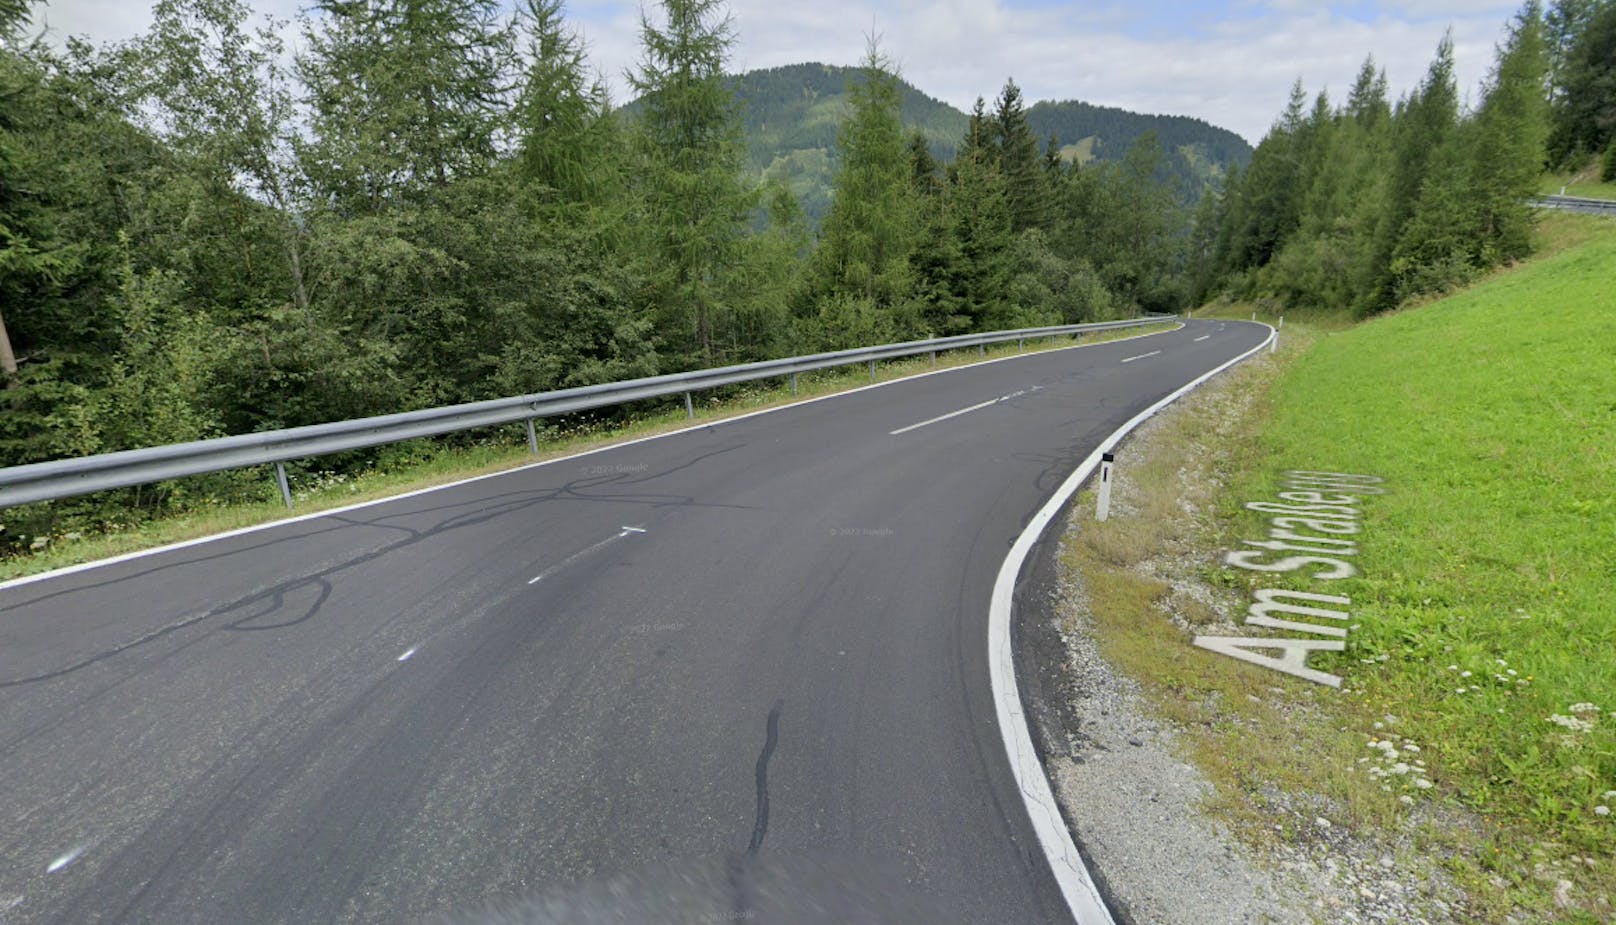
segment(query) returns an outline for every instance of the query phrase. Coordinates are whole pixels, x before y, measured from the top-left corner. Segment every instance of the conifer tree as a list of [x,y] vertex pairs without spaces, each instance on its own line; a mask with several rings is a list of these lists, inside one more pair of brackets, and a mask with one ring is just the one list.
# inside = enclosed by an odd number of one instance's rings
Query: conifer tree
[[641,160],[640,218],[649,274],[663,334],[686,363],[711,365],[716,354],[715,319],[723,314],[744,224],[756,198],[741,180],[741,126],[735,94],[723,81],[723,69],[735,40],[733,25],[720,0],[663,0],[664,26],[641,13],[642,60],[628,79],[643,101],[634,141]]
[[1548,70],[1541,9],[1536,0],[1531,0],[1519,11],[1501,48],[1485,90],[1484,100],[1474,118],[1469,151],[1468,192],[1475,204],[1477,222],[1472,257],[1482,267],[1525,256],[1530,250],[1533,212],[1529,204],[1544,164],[1549,125],[1546,82]]
[[518,171],[536,197],[577,204],[595,204],[615,192],[622,179],[618,174],[620,140],[617,136],[604,84],[590,78],[582,40],[564,24],[564,0],[524,0],[518,14],[518,28],[527,45],[527,67],[515,107]]
[[[1384,190],[1370,260],[1376,280],[1360,297],[1358,308],[1362,314],[1392,308],[1398,300],[1397,278],[1407,267],[1392,268],[1394,251],[1408,248],[1404,230],[1414,215],[1434,162],[1441,155],[1450,166],[1454,158],[1451,148],[1458,121],[1458,96],[1454,75],[1453,46],[1451,32],[1439,42],[1437,53],[1420,85],[1411,93],[1396,116],[1390,168]],[[1443,202],[1453,202],[1443,189]],[[1449,170],[1449,180],[1457,178]]]
[[1564,163],[1576,156],[1599,153],[1616,140],[1616,3],[1606,0],[1589,14],[1556,76],[1556,107],[1553,127],[1548,147],[1551,162]]
[[397,202],[418,202],[454,178],[483,174],[492,167],[500,149],[507,107],[504,94],[512,61],[510,29],[502,23],[498,0],[316,0],[317,17],[304,20],[305,50],[297,57],[297,71],[305,86],[311,134],[302,151],[304,167],[317,195],[343,214],[374,214]]
[[1046,196],[1036,139],[1028,125],[1020,88],[1010,79],[1001,91],[993,118],[993,132],[997,139],[997,163],[1003,176],[1012,219],[1012,230],[1017,233],[1044,225]]
[[897,76],[872,39],[858,77],[848,85],[851,111],[837,135],[841,166],[835,182],[832,208],[823,225],[812,272],[811,288],[817,298],[844,296],[868,300],[877,310],[891,315],[909,296],[908,260],[913,246],[915,216],[915,177],[918,170],[912,150],[906,145],[901,120],[901,100]]

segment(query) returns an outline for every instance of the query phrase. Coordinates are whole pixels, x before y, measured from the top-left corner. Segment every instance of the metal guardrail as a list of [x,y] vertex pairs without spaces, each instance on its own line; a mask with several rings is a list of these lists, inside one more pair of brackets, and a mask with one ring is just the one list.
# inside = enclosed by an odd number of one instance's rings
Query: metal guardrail
[[924,354],[956,349],[992,344],[1140,326],[1170,320],[1172,316],[1151,316],[1139,319],[975,334],[855,349],[681,373],[366,418],[125,451],[0,469],[0,508],[232,469],[273,464],[283,499],[290,508],[292,499],[284,467],[286,461],[497,425],[526,422],[530,448],[537,453],[534,419],[683,393],[687,411],[694,418],[691,392],[769,378],[790,376],[795,394],[800,373],[868,362],[874,380],[875,362]]
[[1531,204],[1536,207],[1616,217],[1616,201],[1578,197],[1551,195],[1532,200]]

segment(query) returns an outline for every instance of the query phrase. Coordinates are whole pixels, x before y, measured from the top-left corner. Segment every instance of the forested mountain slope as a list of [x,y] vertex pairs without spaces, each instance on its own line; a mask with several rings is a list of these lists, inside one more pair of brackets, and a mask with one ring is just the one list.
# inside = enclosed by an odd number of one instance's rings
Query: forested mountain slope
[[[859,79],[859,68],[807,63],[752,71],[727,78],[743,105],[742,117],[749,163],[757,173],[787,184],[800,199],[809,218],[817,224],[828,209],[836,166],[836,131],[851,110],[846,92],[849,79]],[[1028,121],[1041,146],[1052,133],[1067,159],[1121,161],[1130,146],[1145,133],[1154,131],[1168,155],[1162,166],[1163,175],[1176,179],[1188,195],[1198,195],[1208,182],[1221,178],[1231,165],[1245,165],[1251,157],[1251,147],[1235,133],[1189,117],[1147,115],[1075,101],[1039,102],[1028,109]],[[952,161],[969,124],[969,116],[900,79],[903,122],[908,129],[921,131],[938,161]],[[996,88],[983,87],[983,97],[991,97]],[[632,114],[635,103],[624,108]]]

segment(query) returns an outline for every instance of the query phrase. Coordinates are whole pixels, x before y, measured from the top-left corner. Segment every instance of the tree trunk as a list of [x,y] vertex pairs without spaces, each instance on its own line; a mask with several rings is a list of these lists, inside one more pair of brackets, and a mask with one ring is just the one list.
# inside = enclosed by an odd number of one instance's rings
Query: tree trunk
[[0,314],[0,381],[0,387],[9,388],[13,386],[18,368],[15,356],[7,330],[4,323],[3,314]]

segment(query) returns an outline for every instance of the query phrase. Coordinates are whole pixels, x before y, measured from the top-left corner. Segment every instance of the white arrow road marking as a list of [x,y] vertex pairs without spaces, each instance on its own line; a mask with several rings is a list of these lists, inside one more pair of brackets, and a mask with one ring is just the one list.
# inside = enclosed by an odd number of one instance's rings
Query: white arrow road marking
[[529,580],[527,585],[533,585],[563,569],[578,560],[622,538],[647,532],[644,528],[633,526],[623,526],[618,533],[573,554],[555,565]]
[[1158,350],[1148,353],[1127,358],[1120,361],[1123,363],[1129,363],[1138,360],[1143,359],[1161,354],[1162,350]]
[[892,436],[901,435],[905,433],[988,407],[1026,395],[1030,393],[1042,390],[1042,385],[1033,387],[991,400],[983,402],[893,431],[888,434]]

